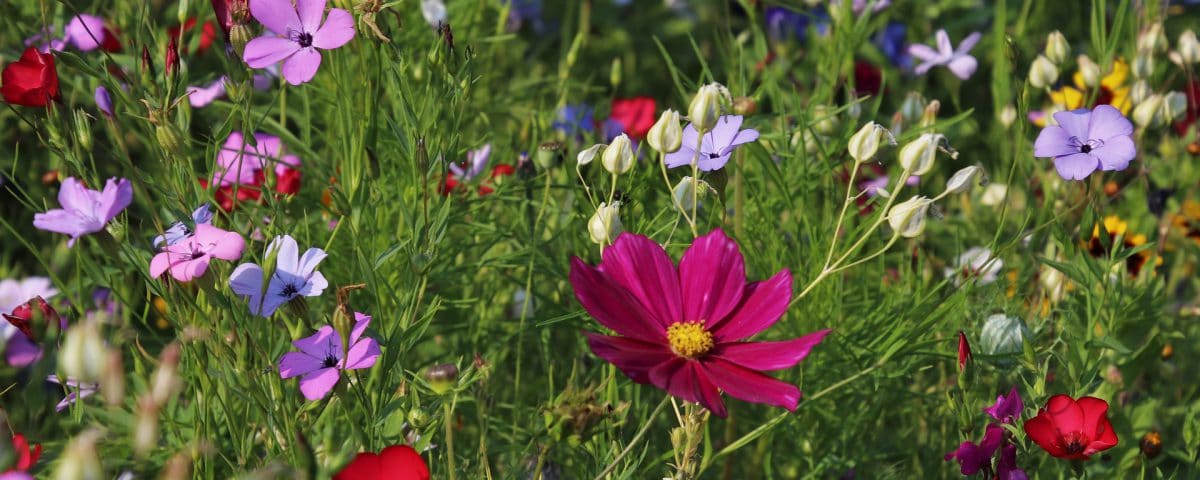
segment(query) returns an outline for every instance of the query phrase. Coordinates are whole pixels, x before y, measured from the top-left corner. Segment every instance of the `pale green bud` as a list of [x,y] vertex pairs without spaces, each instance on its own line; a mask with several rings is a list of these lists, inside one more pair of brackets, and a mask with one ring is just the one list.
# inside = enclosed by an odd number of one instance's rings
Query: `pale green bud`
[[1131,88],[1129,99],[1135,104],[1139,104],[1144,102],[1154,93],[1145,79],[1140,79],[1135,82]]
[[1181,33],[1177,45],[1177,51],[1183,62],[1189,65],[1194,65],[1200,63],[1200,42],[1198,42],[1195,32],[1189,29]]
[[909,92],[901,106],[900,110],[902,117],[906,123],[913,124],[920,120],[926,105],[926,101],[919,92]]
[[689,104],[688,113],[689,119],[699,133],[703,134],[711,130],[728,105],[732,103],[731,95],[727,88],[718,83],[712,83],[702,86]]
[[[869,122],[851,137],[847,147],[851,157],[855,159],[857,163],[864,163],[870,161],[876,154],[882,141],[886,137],[890,138],[892,134],[884,127],[874,122]],[[891,139],[891,143],[895,143],[894,139]]]
[[96,444],[105,434],[100,430],[93,428],[78,435],[72,439],[64,451],[52,478],[59,480],[99,480],[106,478],[96,451]]
[[989,355],[998,355],[1013,354],[1022,352],[1024,342],[1031,337],[1031,333],[1021,318],[1000,314],[994,314],[987,318],[980,333],[978,345],[982,353]]
[[682,129],[680,125],[680,117],[679,113],[671,109],[667,109],[660,116],[658,120],[647,133],[646,138],[647,143],[654,149],[662,153],[672,153],[677,151],[681,148],[682,140]]
[[591,240],[595,243],[603,245],[607,244],[611,244],[622,230],[622,225],[619,216],[620,201],[615,201],[610,204],[602,202],[595,213],[588,222],[588,229]]
[[932,201],[928,197],[920,196],[915,196],[906,201],[895,205],[887,212],[887,220],[892,229],[899,235],[908,238],[915,238],[923,233],[926,223],[926,217]]
[[631,141],[627,135],[623,133],[613,140],[612,143],[605,148],[602,155],[602,164],[606,170],[615,175],[623,174],[629,171],[633,166],[634,162],[634,158]]
[[1180,119],[1187,112],[1187,96],[1182,92],[1178,91],[1174,91],[1167,94],[1164,98],[1162,108],[1163,118],[1165,122],[1172,122]]
[[1147,78],[1153,73],[1154,65],[1153,55],[1147,51],[1139,51],[1137,55],[1134,58],[1131,69],[1134,77],[1140,79]]
[[596,144],[582,151],[577,154],[577,161],[579,165],[586,165],[592,162],[595,158],[606,146],[602,144]]
[[1079,55],[1077,58],[1078,69],[1083,79],[1084,84],[1090,88],[1096,88],[1100,86],[1102,78],[1102,72],[1100,66],[1093,61],[1086,55]]
[[946,192],[950,194],[963,192],[970,189],[983,172],[982,168],[975,166],[969,166],[959,170],[947,181],[946,188]]
[[1159,113],[1163,103],[1163,97],[1158,94],[1153,94],[1142,102],[1136,105],[1132,113],[1132,120],[1140,127],[1144,128],[1156,125],[1158,123]]
[[107,363],[107,351],[102,338],[98,322],[91,320],[85,320],[68,329],[58,356],[59,366],[61,373],[60,378],[70,378],[81,383],[96,383],[104,373],[104,368]]
[[1017,117],[1017,109],[1011,104],[1007,104],[998,114],[998,119],[1005,128],[1009,128],[1015,121]]
[[937,152],[941,144],[945,139],[944,135],[933,133],[925,133],[905,145],[901,150],[899,156],[899,164],[913,175],[923,175],[929,172],[933,167]]
[[681,209],[685,211],[691,211],[696,205],[693,200],[698,201],[704,198],[707,194],[715,192],[711,185],[703,180],[696,181],[690,176],[684,176],[673,190],[673,196],[675,204]]
[[1137,50],[1143,51],[1156,52],[1165,50],[1167,46],[1167,41],[1164,32],[1162,23],[1154,23],[1148,27],[1145,31],[1141,32],[1138,37],[1136,43]]
[[833,107],[822,105],[818,105],[813,108],[812,115],[812,120],[811,127],[817,133],[823,136],[831,136],[839,126],[839,123]]
[[1049,34],[1044,53],[1046,58],[1057,65],[1066,61],[1070,54],[1070,46],[1065,37],[1060,31],[1056,30]]
[[1053,84],[1057,80],[1059,73],[1057,68],[1052,61],[1043,55],[1039,55],[1035,60],[1031,66],[1029,74],[1029,84],[1035,88],[1041,89]]

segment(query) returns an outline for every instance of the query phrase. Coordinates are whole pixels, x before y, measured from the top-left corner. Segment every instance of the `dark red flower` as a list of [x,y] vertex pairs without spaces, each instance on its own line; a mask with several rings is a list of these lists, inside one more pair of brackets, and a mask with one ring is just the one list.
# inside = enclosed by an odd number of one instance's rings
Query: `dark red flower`
[[17,456],[16,464],[10,469],[3,473],[16,472],[27,472],[38,460],[43,449],[40,444],[33,445],[32,449],[23,434],[14,434],[12,438],[12,444]]
[[1038,415],[1024,422],[1024,429],[1028,437],[1053,456],[1060,458],[1074,460],[1085,460],[1095,453],[1111,448],[1118,444],[1118,438],[1107,416],[1108,403],[1104,400],[1088,396],[1075,400],[1066,395],[1056,395],[1050,398],[1046,406],[1040,410]]
[[339,472],[333,476],[333,480],[428,480],[430,476],[428,468],[420,455],[411,447],[404,445],[396,445],[385,448],[378,454],[367,452],[360,453],[345,467]]
[[180,62],[178,45],[175,37],[170,37],[166,51],[164,64],[166,75],[173,76],[178,70],[180,66]]
[[7,64],[0,75],[0,93],[9,104],[33,107],[45,107],[51,99],[59,99],[59,83],[53,55],[40,53],[34,46],[26,49],[18,61]]
[[[216,36],[216,31],[212,22],[206,22],[201,25],[200,34],[195,54],[200,56],[210,47]],[[183,48],[181,49],[183,53],[188,54],[188,46],[191,42],[186,40],[189,32],[193,30],[197,21],[194,17],[186,20],[182,26],[182,32],[185,39]],[[181,31],[181,26],[176,25],[167,29],[168,38],[179,38]],[[218,2],[214,2],[214,9],[216,4]]]
[[967,363],[972,357],[969,343],[965,335],[962,331],[958,331],[958,367],[960,371],[964,370]]
[[610,119],[617,121],[621,126],[624,133],[636,140],[643,139],[655,122],[656,101],[652,97],[641,96],[625,99],[614,99]]
[[855,63],[854,77],[855,85],[855,93],[859,96],[869,95],[874,96],[879,93],[882,85],[882,73],[879,68],[867,62],[859,61]]
[[[232,211],[239,203],[248,201],[257,202],[262,201],[262,187],[266,181],[264,170],[256,170],[254,176],[254,183],[248,184],[219,186],[214,192],[214,198],[217,204],[225,211]],[[294,195],[300,191],[302,172],[298,169],[284,167],[282,173],[276,175],[274,190],[279,195]],[[209,179],[200,178],[199,183],[202,188],[208,189],[210,185]]]
[[2,314],[7,321],[32,340],[37,340],[34,327],[36,323],[37,331],[42,331],[47,325],[58,329],[61,321],[59,315],[42,297],[38,296],[17,307],[9,314]]
[[1190,81],[1184,90],[1187,100],[1187,108],[1185,117],[1181,120],[1175,123],[1175,128],[1178,135],[1185,135],[1189,127],[1195,123],[1200,114],[1200,79]]

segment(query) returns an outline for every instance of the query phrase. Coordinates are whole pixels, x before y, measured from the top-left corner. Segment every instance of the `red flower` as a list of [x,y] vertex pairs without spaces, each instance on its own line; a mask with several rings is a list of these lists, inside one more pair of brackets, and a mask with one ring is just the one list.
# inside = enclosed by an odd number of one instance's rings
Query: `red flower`
[[1046,406],[1040,410],[1038,415],[1023,424],[1028,437],[1053,456],[1060,458],[1074,460],[1086,460],[1093,454],[1110,448],[1118,444],[1118,438],[1107,416],[1108,405],[1106,401],[1088,396],[1075,400],[1065,395],[1056,395],[1050,398]]
[[[507,164],[499,164],[492,167],[489,177],[488,183],[494,183],[498,178],[515,174],[515,167]],[[462,184],[457,175],[453,173],[448,173],[440,189],[440,193],[444,195],[449,195]],[[477,191],[480,196],[488,195],[494,192],[494,188],[486,184],[483,184],[478,187]]]
[[59,84],[53,55],[40,53],[34,46],[26,49],[18,61],[6,65],[0,77],[0,93],[9,104],[33,107],[45,107],[51,99],[59,99]]
[[[39,331],[47,325],[57,329],[60,325],[60,318],[58,314],[42,297],[38,296],[17,307],[9,314],[2,314],[7,321],[32,340],[36,340],[33,325],[36,321]],[[39,311],[35,320],[34,306]]]
[[[195,53],[197,55],[201,55],[210,47],[216,36],[215,28],[212,22],[206,22],[201,25],[201,30],[198,44]],[[182,33],[186,36],[195,26],[197,21],[194,17],[186,20],[182,26]],[[181,31],[181,26],[176,25],[167,29],[168,38],[179,38]],[[182,50],[185,55],[188,51],[186,46],[191,43],[186,41]],[[214,2],[215,9],[218,2]]]
[[865,61],[859,61],[855,63],[854,77],[855,85],[855,93],[859,96],[869,95],[874,96],[879,93],[882,85],[882,73],[879,68]]
[[175,72],[177,72],[180,66],[179,51],[176,39],[176,37],[170,37],[166,51],[164,64],[166,75],[173,76]]
[[966,363],[971,359],[972,355],[969,343],[965,335],[962,331],[958,331],[958,365],[960,371],[964,370]]
[[[262,198],[262,187],[266,180],[264,171],[260,169],[254,172],[254,183],[237,185],[235,194],[235,185],[226,185],[216,188],[214,192],[214,198],[219,206],[224,210],[228,212],[236,208],[237,204],[246,201],[260,202]],[[282,172],[277,174],[274,190],[278,195],[293,195],[299,193],[302,174],[299,169],[283,167]],[[208,189],[210,185],[209,180],[203,178],[198,180],[202,188]]]
[[1187,103],[1186,115],[1183,119],[1175,123],[1176,133],[1182,136],[1186,134],[1189,127],[1196,122],[1197,118],[1200,117],[1200,80],[1192,80],[1184,90],[1186,95]]
[[428,480],[430,476],[427,466],[421,456],[411,447],[403,445],[396,445],[385,448],[378,454],[367,452],[360,453],[345,467],[339,472],[333,476],[333,480],[365,480],[380,479],[403,480]]
[[13,448],[18,456],[15,465],[9,470],[3,473],[16,472],[26,472],[36,463],[40,456],[42,449],[41,444],[30,446],[25,437],[21,434],[14,434],[12,441]]
[[655,113],[656,109],[656,102],[652,97],[640,96],[626,99],[615,99],[612,104],[612,111],[610,118],[620,123],[624,132],[634,139],[639,140],[643,139],[656,121]]

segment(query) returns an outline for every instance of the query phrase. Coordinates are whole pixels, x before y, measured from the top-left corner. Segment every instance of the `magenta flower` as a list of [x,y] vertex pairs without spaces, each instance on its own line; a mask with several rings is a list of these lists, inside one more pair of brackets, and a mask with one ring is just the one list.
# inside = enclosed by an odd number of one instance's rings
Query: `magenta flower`
[[1021,415],[1024,408],[1024,404],[1020,397],[1016,385],[1011,388],[1010,394],[998,396],[996,402],[993,406],[983,409],[987,413],[997,420],[999,420],[1003,423],[1014,423]]
[[100,231],[111,220],[131,203],[133,193],[131,184],[125,179],[110,178],[102,191],[90,190],[72,176],[62,181],[58,197],[61,208],[35,214],[33,225],[40,229],[70,235],[68,247],[73,246],[77,239],[84,235]]
[[719,118],[713,129],[704,137],[698,156],[695,149],[697,142],[697,131],[692,124],[687,125],[683,131],[681,148],[675,152],[666,155],[665,162],[668,168],[691,165],[693,161],[697,161],[700,171],[709,171],[718,170],[724,167],[736,147],[742,144],[748,143],[758,140],[759,132],[753,129],[739,130],[743,120],[741,115],[727,115]]
[[1094,110],[1081,109],[1057,112],[1053,115],[1057,125],[1048,125],[1040,133],[1035,142],[1034,155],[1041,158],[1054,158],[1055,167],[1062,178],[1069,180],[1081,180],[1097,170],[1112,171],[1125,169],[1136,156],[1136,148],[1132,138],[1133,125],[1119,110],[1109,105],[1097,105]]
[[947,33],[944,29],[939,29],[936,33],[937,50],[923,44],[912,44],[907,51],[922,62],[915,67],[915,73],[922,75],[926,73],[935,66],[945,66],[960,79],[965,80],[972,76],[978,67],[977,60],[968,53],[981,38],[981,32],[975,32],[964,38],[957,49],[953,48]]
[[595,268],[573,257],[569,277],[580,304],[601,324],[619,334],[615,336],[586,333],[589,345],[596,355],[614,364],[635,382],[653,385],[679,398],[702,405],[721,418],[727,415],[721,391],[741,400],[778,406],[794,411],[802,392],[795,386],[764,375],[761,371],[787,369],[801,361],[831,330],[821,330],[793,340],[765,342],[743,341],[773,325],[785,312],[792,294],[790,272],[784,269],[766,281],[746,283],[743,258],[736,243],[718,229],[695,240],[676,267],[663,248],[647,237],[623,232],[603,254],[602,262]]
[[216,156],[217,169],[211,182],[223,186],[238,185],[258,185],[260,172],[273,166],[277,177],[283,176],[290,170],[299,168],[301,161],[298,156],[286,153],[279,137],[261,132],[254,133],[254,144],[247,142],[241,132],[232,132]]
[[996,424],[988,424],[984,436],[978,444],[970,441],[963,441],[955,451],[949,453],[944,456],[944,461],[956,460],[960,465],[960,471],[962,475],[972,475],[985,468],[990,470],[992,459],[1004,442],[1004,429]]
[[222,230],[207,224],[198,224],[194,234],[177,243],[168,246],[154,257],[150,264],[150,275],[156,278],[169,270],[173,278],[180,282],[189,282],[194,279],[203,276],[213,258],[231,261],[240,259],[245,245],[244,239],[237,233]]
[[370,316],[355,311],[356,322],[350,334],[350,347],[344,350],[341,337],[331,326],[327,325],[319,329],[316,334],[293,342],[294,346],[301,351],[284,353],[279,362],[280,377],[285,379],[303,375],[300,381],[300,389],[307,400],[318,400],[325,397],[340,379],[340,370],[350,370],[370,368],[381,353],[378,342],[371,338],[362,338],[371,320]]
[[328,50],[340,47],[352,39],[355,33],[353,16],[344,9],[332,8],[322,24],[326,0],[297,0],[294,8],[290,0],[250,0],[249,4],[252,15],[270,31],[265,35],[252,40],[246,45],[243,58],[251,68],[265,68],[283,61],[282,75],[292,86],[308,82],[313,78],[321,63],[321,55],[316,49]]

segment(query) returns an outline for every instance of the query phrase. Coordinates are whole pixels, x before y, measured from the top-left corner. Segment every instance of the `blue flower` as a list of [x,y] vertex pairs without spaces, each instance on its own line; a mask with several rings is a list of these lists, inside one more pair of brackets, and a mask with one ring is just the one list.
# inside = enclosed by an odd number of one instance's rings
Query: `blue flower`
[[567,105],[561,108],[558,113],[558,119],[551,126],[558,131],[568,135],[580,135],[594,130],[593,113],[593,108],[589,105],[580,103]]
[[275,253],[275,271],[271,274],[268,284],[263,289],[264,271],[258,264],[248,263],[239,265],[230,276],[230,287],[233,292],[248,298],[251,313],[264,317],[268,317],[281,306],[301,296],[311,297],[320,295],[329,284],[321,273],[316,271],[316,266],[328,255],[320,248],[310,248],[301,256],[295,239],[288,235],[283,235],[275,238],[267,247],[265,257],[269,258]]
[[908,53],[907,48],[908,44],[906,38],[907,28],[903,23],[891,22],[876,36],[874,43],[889,60],[894,65],[901,68],[906,69],[912,64],[912,56]]

